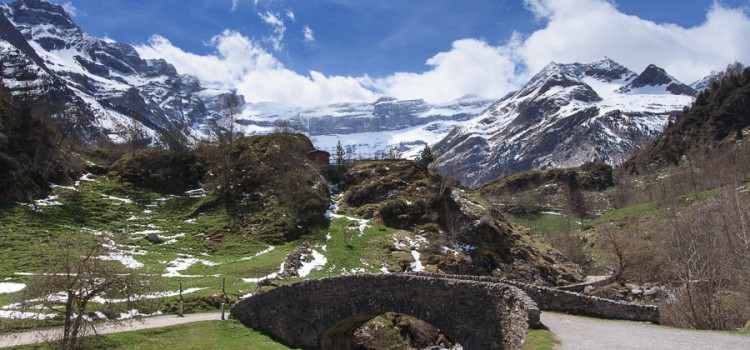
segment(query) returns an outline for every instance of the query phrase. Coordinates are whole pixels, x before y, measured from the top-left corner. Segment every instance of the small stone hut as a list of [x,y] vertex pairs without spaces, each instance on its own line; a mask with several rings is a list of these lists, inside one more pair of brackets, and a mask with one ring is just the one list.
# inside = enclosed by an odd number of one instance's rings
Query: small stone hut
[[330,165],[330,153],[326,151],[322,150],[316,150],[308,152],[308,158],[312,163],[323,166],[327,166]]

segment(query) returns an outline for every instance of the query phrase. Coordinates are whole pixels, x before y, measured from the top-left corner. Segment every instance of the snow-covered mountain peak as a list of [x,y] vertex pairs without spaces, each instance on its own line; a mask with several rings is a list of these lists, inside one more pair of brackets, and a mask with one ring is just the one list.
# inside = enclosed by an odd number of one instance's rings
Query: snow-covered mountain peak
[[671,94],[666,85],[660,93],[645,94],[637,90],[622,91],[625,86],[630,86],[641,77],[611,59],[606,58],[589,64],[574,63],[570,64],[551,63],[539,72],[518,92],[492,105],[486,112],[450,133],[445,139],[436,145],[438,154],[442,154],[440,168],[469,185],[479,185],[507,174],[533,169],[576,166],[595,159],[616,163],[627,157],[635,146],[648,142],[660,132],[674,112],[691,103],[691,96]]
[[697,93],[695,89],[682,83],[667,73],[664,69],[652,64],[651,64],[636,78],[631,82],[620,89],[620,92],[632,94],[659,94],[670,93],[676,95],[682,95],[695,96]]
[[32,26],[41,25],[47,25],[56,27],[63,30],[76,29],[80,30],[76,24],[62,6],[44,1],[40,0],[18,0],[11,3],[1,4],[21,23]]
[[11,3],[1,5],[4,13],[13,22],[15,26],[24,36],[28,40],[34,40],[46,50],[59,50],[68,49],[82,40],[84,36],[83,32],[67,13],[62,6],[39,0],[18,0]]
[[[218,94],[204,94],[197,78],[177,74],[176,68],[163,59],[143,60],[131,45],[96,38],[84,32],[65,11],[63,7],[39,0],[17,0],[7,4],[0,4],[0,12],[9,24],[0,20],[0,28],[17,35],[0,35],[7,43],[20,49],[32,61],[20,65],[5,77],[7,85],[25,79],[16,73],[26,70],[49,72],[67,88],[67,99],[81,101],[86,109],[96,116],[97,124],[88,127],[115,140],[122,127],[135,122],[142,124],[155,139],[156,134],[167,123],[172,123],[183,129],[185,133],[198,138],[205,129],[202,125],[216,112],[206,108]],[[196,128],[190,129],[193,124]]]

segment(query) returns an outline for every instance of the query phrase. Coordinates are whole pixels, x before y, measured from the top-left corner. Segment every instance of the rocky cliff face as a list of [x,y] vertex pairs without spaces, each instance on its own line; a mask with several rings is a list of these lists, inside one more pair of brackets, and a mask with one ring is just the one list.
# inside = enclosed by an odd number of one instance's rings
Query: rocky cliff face
[[[438,154],[443,154],[438,163],[441,170],[471,186],[477,186],[505,175],[526,170],[577,166],[596,159],[612,164],[619,163],[629,156],[634,147],[647,143],[657,136],[675,113],[691,103],[694,90],[676,81],[657,67],[651,66],[640,76],[608,58],[589,64],[562,64],[552,63],[532,78],[530,82],[517,92],[491,106],[486,112],[453,131],[436,146]],[[657,87],[661,90],[643,91],[643,87]]]
[[[117,140],[117,127],[130,123],[135,115],[152,132],[161,128],[168,122],[186,126],[203,120],[207,113],[204,102],[197,96],[201,89],[197,79],[178,74],[173,66],[163,60],[143,60],[131,45],[93,38],[75,24],[62,7],[39,0],[20,0],[0,6],[2,34],[3,81],[17,94],[27,86],[47,87],[53,85],[59,90],[65,102],[76,101],[96,116],[96,121],[90,128]],[[50,95],[42,89],[38,89],[33,93],[46,98]]]

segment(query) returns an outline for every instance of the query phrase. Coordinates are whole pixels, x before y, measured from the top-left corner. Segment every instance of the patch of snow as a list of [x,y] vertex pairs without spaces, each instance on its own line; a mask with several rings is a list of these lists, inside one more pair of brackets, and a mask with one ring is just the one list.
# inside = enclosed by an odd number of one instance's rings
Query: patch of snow
[[144,264],[134,259],[132,255],[129,255],[124,252],[119,251],[117,252],[110,252],[109,255],[102,256],[98,257],[102,260],[113,261],[119,261],[125,266],[132,269],[136,269],[144,267]]
[[58,206],[62,205],[62,203],[58,201],[59,197],[59,196],[55,195],[51,195],[46,198],[33,201],[36,206]]
[[420,259],[420,253],[416,250],[412,250],[411,253],[415,261],[411,264],[411,270],[415,272],[420,272],[424,271],[424,267],[421,262]]
[[266,276],[257,278],[242,278],[243,281],[247,283],[257,283],[263,280],[269,279],[273,279],[275,278],[284,271],[284,267],[285,263],[281,263],[281,264],[278,271],[270,274]]
[[144,231],[140,231],[132,232],[131,235],[143,235],[156,234],[160,234],[164,232],[161,230],[142,230]]
[[50,188],[59,188],[74,191],[78,191],[78,189],[74,187],[70,186],[63,186],[54,184],[50,184]]
[[186,236],[186,234],[184,233],[180,233],[172,236],[166,236],[160,237],[165,240],[162,244],[167,244],[167,245],[176,243],[178,238],[181,238]]
[[94,175],[90,173],[86,173],[88,174],[85,174],[78,180],[81,181],[96,182],[97,180],[90,177]]
[[454,257],[457,257],[459,253],[459,251],[453,249],[446,246],[441,246],[442,253],[446,255],[452,254]]
[[548,211],[546,212],[541,212],[541,214],[549,215],[562,216],[563,216],[563,214],[558,212]]
[[[158,292],[141,295],[137,295],[132,297],[128,299],[108,299],[101,297],[95,297],[91,299],[92,302],[100,304],[123,303],[123,302],[139,300],[155,299],[172,297],[181,295],[178,289],[177,291],[172,291]],[[189,288],[182,291],[182,295],[194,293],[199,291],[207,289],[205,286],[200,288]],[[65,301],[64,297],[61,301]]]
[[161,275],[164,277],[203,277],[205,276],[184,275],[179,272],[184,271],[192,266],[197,263],[200,263],[206,266],[215,266],[220,264],[218,263],[214,263],[206,260],[198,259],[186,254],[179,254],[183,256],[169,262],[170,266],[165,269],[165,273]]
[[26,287],[26,285],[21,283],[3,282],[0,282],[0,294],[9,293],[14,293],[18,292],[22,290]]
[[239,260],[243,261],[247,261],[258,257],[265,254],[269,253],[274,250],[275,250],[275,247],[273,246],[269,246],[268,248],[260,252],[259,252],[252,256],[250,257],[246,257]]
[[198,189],[186,191],[185,194],[186,194],[192,198],[197,198],[206,197],[206,191],[202,188],[198,188]]
[[0,318],[11,319],[30,319],[43,320],[55,318],[56,314],[48,314],[25,312],[0,310]]
[[297,271],[299,277],[306,277],[315,269],[319,269],[323,267],[328,261],[326,257],[315,250],[312,250],[311,255],[312,253],[313,260],[309,262],[302,262],[302,266]]
[[[326,217],[330,219],[328,220],[335,219],[342,219],[340,218],[346,219],[350,221],[357,222],[359,225],[357,229],[359,230],[359,235],[361,236],[363,235],[366,228],[370,227],[369,223],[370,221],[371,220],[361,219],[355,218],[343,215],[335,214],[334,214],[329,211],[326,213]],[[349,229],[351,228],[346,228]]]
[[134,202],[131,200],[126,198],[122,198],[108,195],[102,194],[102,197],[104,197],[108,199],[118,201],[129,204],[131,204]]

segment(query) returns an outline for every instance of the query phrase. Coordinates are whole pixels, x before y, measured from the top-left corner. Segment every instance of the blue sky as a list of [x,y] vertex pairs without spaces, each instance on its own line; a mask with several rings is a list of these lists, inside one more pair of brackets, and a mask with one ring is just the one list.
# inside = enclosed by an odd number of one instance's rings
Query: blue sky
[[[638,72],[651,62],[662,66],[679,79],[690,82],[735,60],[750,64],[748,0],[656,0],[650,1],[560,0],[153,0],[56,0],[67,7],[84,30],[97,37],[106,37],[135,45],[144,57],[165,57],[184,73],[204,75],[221,87],[236,87],[254,100],[298,101],[303,104],[349,100],[368,100],[384,94],[407,98],[423,97],[433,101],[447,101],[467,93],[496,98],[521,84],[548,62],[589,62],[607,55]],[[204,69],[209,62],[232,67],[221,70]],[[259,78],[268,84],[259,87]]]

